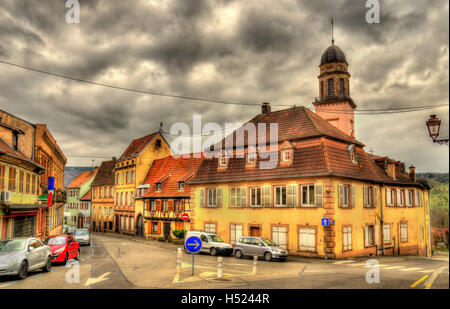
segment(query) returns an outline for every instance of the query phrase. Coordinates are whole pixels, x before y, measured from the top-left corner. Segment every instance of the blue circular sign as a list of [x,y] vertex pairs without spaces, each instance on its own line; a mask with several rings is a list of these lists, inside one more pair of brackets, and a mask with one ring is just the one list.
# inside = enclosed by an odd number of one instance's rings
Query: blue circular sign
[[191,236],[186,240],[185,245],[186,249],[191,253],[195,253],[199,252],[202,246],[202,242],[201,242],[200,238],[199,238],[195,236]]

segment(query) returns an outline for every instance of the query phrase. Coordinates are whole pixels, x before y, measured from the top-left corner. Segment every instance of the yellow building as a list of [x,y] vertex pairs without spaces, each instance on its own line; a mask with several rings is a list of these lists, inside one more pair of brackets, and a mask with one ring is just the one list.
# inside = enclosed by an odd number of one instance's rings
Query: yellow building
[[170,147],[164,138],[159,132],[156,132],[137,139],[133,140],[124,152],[116,162],[114,170],[115,176],[115,188],[114,231],[127,234],[144,236],[144,222],[143,218],[144,212],[144,207],[141,200],[135,202],[135,197],[138,187],[143,184],[145,178],[154,160],[162,158],[171,155]]
[[114,175],[115,159],[107,161],[103,161],[99,168],[94,180],[91,185],[91,220],[92,222],[91,227],[92,231],[105,232],[113,232],[114,222]]
[[[305,256],[324,256],[326,252],[328,258],[385,254],[407,254],[430,255],[429,214],[428,186],[416,181],[413,166],[409,174],[405,171],[403,163],[368,155],[363,149],[364,145],[339,130],[304,107],[296,107],[290,109],[262,114],[251,121],[284,124],[278,131],[280,143],[277,153],[278,162],[274,169],[259,169],[263,152],[249,155],[247,148],[234,150],[234,156],[204,159],[195,176],[191,181],[191,229],[216,232],[227,242],[234,243],[242,236],[258,236],[272,239],[293,254]],[[294,138],[288,133],[302,131],[301,136]],[[329,219],[330,226],[322,226],[322,218]],[[243,152],[242,159],[235,155]]]
[[[287,249],[290,254],[335,258],[384,254],[413,254],[431,256],[429,209],[429,186],[416,180],[414,166],[407,172],[402,162],[367,154],[364,150],[365,145],[355,139],[354,122],[354,110],[356,106],[350,96],[348,65],[344,54],[340,48],[332,44],[323,54],[320,65],[319,86],[320,95],[313,104],[316,109],[316,114],[303,106],[271,112],[270,103],[263,103],[262,112],[232,134],[232,144],[228,137],[222,141],[222,150],[215,158],[203,160],[195,176],[191,181],[191,229],[216,232],[226,241],[234,243],[242,236],[259,236],[271,239]],[[269,127],[276,124],[278,135],[271,136],[266,130],[257,130],[255,142],[249,138],[250,128]],[[261,167],[273,158],[276,164],[270,168]],[[271,142],[276,145],[273,150],[265,146]]]

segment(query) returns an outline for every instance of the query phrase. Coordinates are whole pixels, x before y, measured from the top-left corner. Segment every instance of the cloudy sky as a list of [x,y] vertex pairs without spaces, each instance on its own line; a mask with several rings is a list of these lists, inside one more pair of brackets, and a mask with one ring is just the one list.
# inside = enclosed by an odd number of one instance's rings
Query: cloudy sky
[[[80,24],[66,24],[65,0],[2,0],[0,10],[0,60],[83,79],[129,88],[196,97],[258,104],[254,106],[222,105],[134,93],[90,85],[32,72],[0,63],[0,108],[35,123],[46,123],[68,158],[68,165],[92,165],[91,158],[77,158],[68,156],[119,156],[131,140],[157,130],[162,121],[167,132],[173,123],[181,121],[192,124],[192,114],[201,114],[203,122],[244,122],[260,112],[259,104],[264,101],[279,104],[312,106],[311,102],[318,94],[318,67],[322,53],[330,44],[330,16],[335,18],[335,39],[346,55],[351,75],[351,95],[359,109],[397,108],[449,103],[449,5],[447,0],[421,1],[381,0],[381,24],[368,24],[365,20],[367,9],[364,1],[258,0],[241,1],[223,0],[133,0],[80,0]],[[443,121],[442,137],[448,137],[448,106],[434,110],[390,115],[356,115],[356,137],[375,153],[399,159],[409,164],[414,163],[419,171],[449,171],[449,148],[431,142],[424,124],[429,114],[436,113]]]

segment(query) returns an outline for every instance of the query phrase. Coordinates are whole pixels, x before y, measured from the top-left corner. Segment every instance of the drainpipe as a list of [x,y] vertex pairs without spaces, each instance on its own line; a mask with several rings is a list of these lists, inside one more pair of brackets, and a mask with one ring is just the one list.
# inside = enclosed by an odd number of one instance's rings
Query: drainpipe
[[380,203],[381,201],[380,208],[380,212],[381,220],[380,218],[381,228],[380,226],[381,234],[381,242],[382,253],[383,257],[385,253],[384,250],[384,230],[383,223],[384,225],[383,208],[383,192],[384,187],[383,183],[380,187]]

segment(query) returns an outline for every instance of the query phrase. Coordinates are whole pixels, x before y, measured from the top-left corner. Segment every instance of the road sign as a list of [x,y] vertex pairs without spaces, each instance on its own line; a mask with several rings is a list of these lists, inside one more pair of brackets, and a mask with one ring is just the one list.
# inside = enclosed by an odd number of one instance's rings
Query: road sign
[[189,214],[187,213],[183,213],[181,217],[182,220],[184,221],[188,221],[189,219]]
[[202,242],[201,242],[200,238],[199,238],[195,236],[190,236],[186,241],[186,249],[191,253],[195,253],[199,252],[202,246]]
[[327,218],[322,218],[322,226],[329,226],[329,219]]

